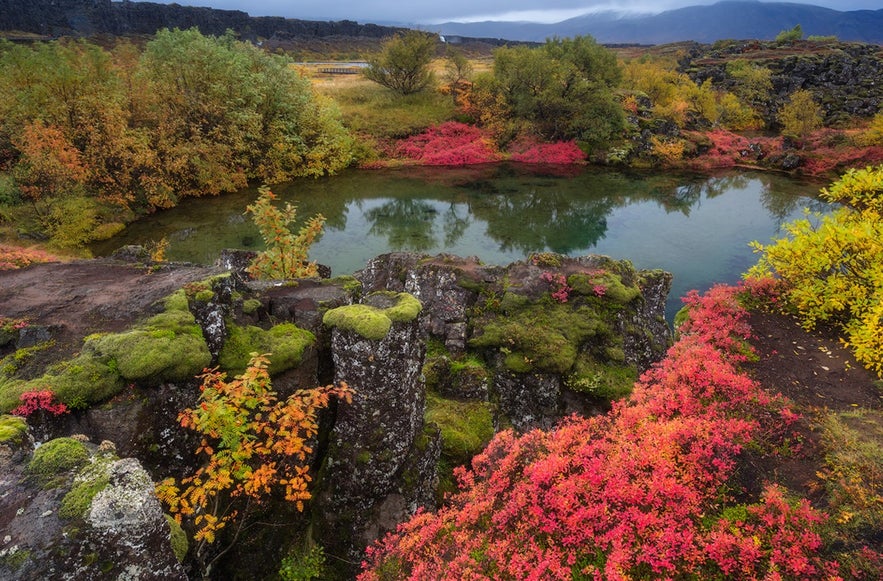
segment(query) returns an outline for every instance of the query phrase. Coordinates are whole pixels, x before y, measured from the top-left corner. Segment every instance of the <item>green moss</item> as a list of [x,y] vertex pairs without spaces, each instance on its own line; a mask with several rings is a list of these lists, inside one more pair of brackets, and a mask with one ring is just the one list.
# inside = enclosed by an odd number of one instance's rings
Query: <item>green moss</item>
[[[159,381],[182,381],[192,378],[210,364],[211,357],[199,326],[190,311],[174,308],[151,318],[132,330],[124,333],[105,335],[87,342],[87,348],[96,354],[115,360],[120,376],[129,381],[141,381],[149,379]],[[179,305],[175,298],[165,304]]]
[[593,274],[574,274],[568,277],[567,282],[573,288],[572,292],[587,296],[597,295],[596,289],[603,289],[603,297],[621,305],[627,304],[639,296],[641,292],[637,286],[632,284],[626,285],[623,281],[622,276],[608,270],[600,270]]
[[291,323],[284,323],[267,330],[254,326],[239,326],[228,322],[228,337],[219,355],[219,364],[223,369],[236,374],[243,372],[247,366],[252,353],[271,353],[269,372],[275,375],[300,364],[305,349],[315,342],[315,336],[310,332],[299,328]]
[[97,493],[105,489],[108,484],[108,480],[106,476],[104,478],[95,480],[89,480],[75,484],[69,492],[63,498],[59,511],[59,516],[66,519],[83,518],[85,513],[91,506],[92,501]]
[[463,402],[442,398],[430,392],[427,397],[425,420],[435,424],[440,428],[442,441],[442,454],[454,463],[461,464],[469,461],[473,455],[481,451],[494,435],[492,405],[486,402]]
[[204,303],[208,303],[214,299],[215,293],[211,290],[207,289],[199,291],[194,295],[194,299],[198,302]]
[[171,545],[176,558],[179,563],[184,561],[185,558],[189,549],[189,544],[187,536],[185,532],[181,526],[174,518],[167,514],[164,514],[166,520],[170,527]]
[[418,299],[407,293],[399,293],[396,297],[396,302],[393,306],[383,310],[383,313],[393,322],[410,322],[417,318],[422,309],[422,305]]
[[578,346],[589,338],[607,333],[608,329],[595,311],[585,306],[576,308],[567,304],[549,304],[540,302],[531,304],[505,316],[490,317],[476,322],[476,335],[470,342],[471,347],[484,348],[498,347],[506,353],[506,365],[511,371],[524,372],[536,369],[557,373],[567,372],[573,365],[576,359]]
[[441,434],[442,451],[438,466],[439,485],[438,492],[440,499],[446,493],[450,493],[456,490],[453,475],[453,469],[470,461],[472,457],[483,449],[494,435],[492,405],[485,402],[461,402],[444,398],[428,393],[425,417],[427,425],[434,424],[439,427]]
[[74,438],[65,437],[52,440],[38,447],[35,452],[26,470],[28,474],[32,475],[45,488],[50,488],[58,485],[63,479],[65,473],[83,466],[88,460],[90,455],[84,444]]
[[16,547],[12,547],[0,557],[0,562],[13,571],[16,571],[30,559],[32,555],[32,551],[24,549],[19,549]]
[[254,299],[248,299],[243,302],[242,307],[243,313],[250,315],[256,313],[260,309],[262,305],[261,301]]
[[185,291],[182,289],[171,294],[165,299],[164,306],[166,311],[174,311],[189,312],[188,299]]
[[385,337],[391,328],[392,322],[382,311],[367,305],[358,304],[339,307],[328,311],[323,317],[323,323],[328,326],[352,331],[369,340],[379,340]]
[[107,357],[101,357],[85,351],[75,359],[55,365],[43,376],[26,384],[27,391],[41,389],[48,386],[55,394],[57,399],[73,409],[80,409],[105,400],[120,392],[124,385],[115,363]]
[[0,415],[0,443],[10,442],[11,443],[20,443],[27,432],[27,424],[23,417],[8,415]]
[[0,361],[0,371],[6,375],[13,375],[17,370],[40,352],[50,348],[56,344],[54,340],[50,340],[28,347],[18,349]]
[[637,371],[634,367],[611,363],[602,363],[597,361],[588,354],[582,354],[578,359],[572,371],[565,380],[565,385],[570,389],[612,401],[628,396],[632,391],[634,384],[637,379]]
[[387,296],[392,304],[385,308],[375,307],[368,304],[360,304],[343,306],[327,311],[323,317],[323,323],[328,326],[352,331],[369,340],[379,340],[385,337],[394,322],[408,322],[414,320],[422,309],[420,302],[408,293],[385,293],[373,293],[366,298]]
[[10,378],[5,376],[0,373],[0,413],[7,413],[18,406],[20,403],[20,398],[21,394],[27,391],[27,382],[17,379]]
[[362,283],[357,279],[350,275],[341,275],[326,279],[321,280],[321,283],[325,285],[335,286],[339,286],[346,292],[351,295],[359,295],[362,290]]
[[562,262],[562,255],[555,253],[547,252],[533,253],[529,258],[529,262],[537,266],[546,267],[551,267],[556,268],[561,266]]

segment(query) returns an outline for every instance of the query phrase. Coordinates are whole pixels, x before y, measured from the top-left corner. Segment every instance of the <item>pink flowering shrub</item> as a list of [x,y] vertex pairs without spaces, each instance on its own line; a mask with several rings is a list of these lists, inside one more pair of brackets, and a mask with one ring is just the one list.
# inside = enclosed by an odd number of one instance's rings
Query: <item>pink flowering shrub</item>
[[424,132],[401,141],[396,148],[396,154],[415,160],[424,165],[437,165],[458,166],[498,161],[500,156],[491,139],[485,136],[479,128],[457,122],[447,122],[440,125],[430,127]]
[[437,513],[420,513],[369,549],[359,580],[400,579],[607,579],[662,578],[817,579],[836,572],[836,567],[819,556],[818,528],[824,517],[805,503],[789,504],[777,488],[768,488],[759,504],[745,508],[745,518],[735,521],[708,516],[720,514],[728,499],[727,490],[745,444],[783,432],[797,418],[778,397],[770,396],[736,367],[749,350],[744,341],[751,333],[733,287],[716,287],[704,295],[692,292],[685,300],[691,306],[679,340],[662,361],[641,376],[630,399],[617,402],[606,416],[567,418],[552,432],[533,431],[519,436],[511,431],[500,432],[470,466],[457,469],[460,488]]
[[48,389],[46,390],[34,391],[22,393],[20,397],[21,404],[12,410],[10,414],[27,417],[38,411],[44,411],[53,415],[61,415],[69,411],[66,405],[61,402],[54,401],[54,394]]

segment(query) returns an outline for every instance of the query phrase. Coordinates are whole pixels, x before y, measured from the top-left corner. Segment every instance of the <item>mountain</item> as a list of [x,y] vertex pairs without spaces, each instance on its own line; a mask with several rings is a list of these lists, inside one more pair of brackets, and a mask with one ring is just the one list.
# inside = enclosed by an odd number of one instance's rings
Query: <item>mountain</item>
[[780,32],[800,24],[806,35],[836,36],[841,40],[883,44],[883,10],[839,11],[805,4],[749,1],[723,1],[709,6],[694,6],[668,11],[653,15],[630,15],[611,12],[594,13],[551,24],[524,22],[508,22],[442,23],[431,28],[443,34],[476,37],[494,37],[515,40],[541,42],[550,37],[569,37],[577,35],[590,35],[603,44],[625,43],[658,44],[690,40],[706,43],[724,39],[772,39]]

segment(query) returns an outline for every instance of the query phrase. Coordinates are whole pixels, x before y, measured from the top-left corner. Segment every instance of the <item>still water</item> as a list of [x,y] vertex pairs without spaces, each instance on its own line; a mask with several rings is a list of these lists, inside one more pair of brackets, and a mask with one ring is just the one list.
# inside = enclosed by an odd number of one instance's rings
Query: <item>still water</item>
[[[321,212],[327,219],[324,235],[312,248],[311,258],[330,266],[335,274],[348,274],[363,267],[368,259],[389,251],[445,252],[465,256],[477,256],[488,264],[506,264],[535,252],[552,251],[574,256],[593,253],[629,260],[638,268],[662,268],[675,274],[667,312],[670,318],[680,306],[679,297],[692,288],[703,290],[718,282],[735,282],[756,259],[748,245],[751,240],[766,242],[781,234],[781,224],[802,216],[804,207],[825,211],[828,207],[814,198],[822,184],[803,182],[772,174],[732,172],[711,176],[629,174],[595,169],[539,170],[507,165],[490,165],[463,169],[407,168],[392,170],[354,170],[328,178],[301,180],[272,188],[281,199],[297,205],[299,219]],[[262,249],[263,243],[244,208],[258,195],[254,189],[212,198],[186,200],[179,206],[132,224],[120,235],[91,248],[96,255],[106,255],[124,244],[144,244],[166,238],[170,244],[166,256],[171,260],[212,264],[223,248]]]

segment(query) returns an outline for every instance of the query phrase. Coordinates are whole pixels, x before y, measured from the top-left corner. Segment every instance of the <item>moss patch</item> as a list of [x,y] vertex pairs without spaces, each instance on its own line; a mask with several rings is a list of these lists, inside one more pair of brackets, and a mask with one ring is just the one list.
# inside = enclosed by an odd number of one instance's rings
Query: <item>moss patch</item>
[[291,323],[284,323],[265,330],[255,326],[240,326],[227,322],[229,335],[219,355],[219,363],[223,369],[236,374],[243,372],[246,368],[252,353],[271,353],[269,370],[270,374],[277,374],[300,364],[305,349],[315,342],[315,336],[310,332],[300,328]]
[[171,544],[175,556],[179,563],[183,562],[189,549],[189,545],[187,535],[181,526],[174,518],[167,514],[164,516],[170,528]]
[[27,431],[27,424],[23,417],[8,415],[2,415],[0,418],[0,443],[20,443]]
[[564,373],[571,369],[576,360],[579,345],[591,337],[609,334],[609,329],[596,310],[586,306],[575,307],[565,304],[552,304],[538,302],[526,305],[507,315],[485,318],[477,323],[477,334],[470,342],[470,346],[480,348],[499,348],[505,355],[506,366],[514,372],[528,372],[536,369],[556,373]]
[[387,307],[376,307],[369,304],[360,304],[343,306],[327,311],[323,317],[323,323],[328,326],[352,331],[369,340],[379,340],[385,337],[394,322],[409,322],[415,319],[423,308],[418,300],[408,293],[372,293],[365,300],[388,298],[391,304]]
[[442,398],[429,392],[427,399],[425,418],[427,424],[434,423],[440,428],[442,449],[438,467],[439,483],[438,493],[439,498],[456,490],[453,475],[453,469],[470,461],[472,457],[483,449],[494,435],[492,404],[484,402],[463,402]]
[[242,307],[243,313],[248,314],[253,314],[257,312],[261,308],[262,304],[260,300],[254,299],[248,299],[243,302]]
[[74,438],[65,437],[52,440],[38,447],[35,452],[26,470],[28,474],[32,475],[44,488],[51,488],[59,485],[64,479],[65,473],[83,466],[89,459],[89,453],[84,444]]
[[54,365],[43,377],[28,382],[24,385],[25,391],[30,391],[48,388],[54,393],[57,399],[72,409],[81,409],[109,398],[118,393],[123,387],[125,383],[110,358],[97,356],[91,353],[84,353],[74,359]]
[[[87,348],[98,354],[108,357],[115,362],[120,376],[129,381],[141,381],[149,379],[159,381],[182,381],[192,378],[211,363],[211,355],[203,338],[201,329],[190,311],[174,308],[149,319],[134,329],[125,333],[106,335],[87,341]],[[166,305],[172,304],[177,307],[177,301],[169,300]]]
[[92,462],[84,466],[76,476],[72,488],[63,498],[59,510],[59,516],[66,519],[83,518],[91,506],[92,501],[98,493],[106,488],[109,483],[109,467],[116,457],[111,455],[94,457]]
[[637,371],[634,367],[611,363],[600,363],[587,354],[583,354],[577,360],[572,371],[565,379],[565,385],[570,389],[612,401],[626,397],[632,392],[637,376]]

